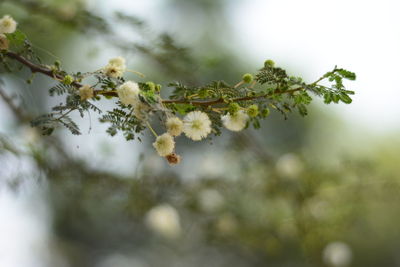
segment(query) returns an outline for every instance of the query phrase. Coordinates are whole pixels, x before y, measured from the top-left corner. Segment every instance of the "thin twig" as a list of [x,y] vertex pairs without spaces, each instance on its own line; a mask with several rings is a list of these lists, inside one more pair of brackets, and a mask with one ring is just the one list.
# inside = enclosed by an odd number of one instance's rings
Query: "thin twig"
[[158,135],[157,134],[151,126],[149,122],[147,121],[145,122],[148,128],[157,139]]
[[[209,106],[221,104],[225,103],[227,101],[248,101],[261,98],[268,98],[274,96],[274,95],[289,94],[305,89],[306,88],[301,87],[294,89],[288,90],[274,91],[274,92],[256,96],[251,96],[228,99],[221,98],[208,100],[199,100],[195,101],[187,99],[163,99],[160,101],[164,104],[191,104],[197,106]],[[50,77],[57,80],[63,80],[64,76],[57,73],[50,69],[45,66],[36,64],[31,62],[23,57],[15,53],[11,52],[6,52],[6,56],[10,58],[14,59],[26,66],[34,73],[41,73]],[[114,96],[118,96],[116,91],[95,90],[93,95]],[[71,85],[77,88],[83,87],[81,83],[74,81]],[[311,84],[315,84],[322,80],[325,77],[320,77],[322,78]]]
[[59,116],[61,117],[56,118],[57,121],[61,121],[62,117],[63,118],[73,111],[77,109],[73,108],[71,109],[67,112],[61,115]]

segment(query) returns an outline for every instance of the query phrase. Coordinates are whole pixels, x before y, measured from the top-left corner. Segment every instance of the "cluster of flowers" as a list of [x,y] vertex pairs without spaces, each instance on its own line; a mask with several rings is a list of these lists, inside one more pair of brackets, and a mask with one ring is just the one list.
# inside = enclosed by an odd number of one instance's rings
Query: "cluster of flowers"
[[[174,138],[179,136],[183,133],[192,140],[199,141],[206,138],[212,131],[212,123],[209,117],[205,112],[199,111],[192,111],[185,115],[182,119],[174,115],[167,113],[167,118],[165,122],[166,132],[159,136],[151,129],[156,137],[156,139],[153,145],[159,155],[166,158],[172,164],[176,164],[180,162],[180,156],[175,153],[175,143]],[[133,113],[139,120],[145,120],[147,114],[150,109],[149,106],[141,101],[139,96],[141,91],[138,83],[131,81],[127,81],[116,88],[120,102],[125,105],[131,105],[133,108]],[[252,105],[246,109],[241,108],[237,103],[232,103],[229,107],[229,112],[221,117],[222,123],[228,130],[235,131],[240,131],[245,128],[250,117],[254,117],[258,115],[258,105]],[[109,77],[116,78],[122,77],[126,69],[125,59],[121,57],[109,59],[109,63],[101,70],[103,74]],[[87,85],[85,85],[78,89],[81,100],[88,100],[94,96],[93,88]]]
[[9,42],[6,36],[4,35],[7,33],[13,33],[15,32],[17,27],[17,23],[11,16],[7,15],[4,15],[0,20],[0,50],[7,50],[9,46]]
[[[182,120],[175,116],[168,117],[165,124],[167,132],[157,137],[153,145],[160,156],[166,156],[174,154],[175,143],[173,138],[178,136],[184,133],[186,136],[194,141],[199,141],[207,137],[212,131],[211,125],[212,123],[207,114],[201,111],[192,111],[185,115],[185,116]],[[245,128],[250,117],[254,117],[258,115],[258,105],[253,105],[247,108],[246,111],[240,107],[237,103],[232,103],[229,108],[230,109],[229,113],[221,116],[221,120],[225,128],[232,131],[240,131]]]
[[[206,113],[201,111],[192,111],[185,115],[183,119],[177,117],[170,112],[166,112],[167,118],[165,122],[166,132],[158,136],[147,122],[149,129],[155,134],[156,139],[153,145],[159,155],[166,158],[172,164],[176,164],[180,162],[180,156],[175,153],[175,143],[174,138],[179,136],[183,133],[189,138],[195,141],[199,141],[206,138],[212,132],[212,122]],[[127,81],[117,87],[116,91],[118,95],[120,102],[125,105],[131,105],[133,108],[133,115],[140,120],[145,121],[151,109],[151,107],[140,100],[139,96],[141,91],[138,83],[131,81]],[[258,115],[258,105],[252,105],[246,109],[242,108],[236,103],[231,103],[227,114],[221,116],[222,123],[228,130],[235,131],[240,131],[245,128],[250,117],[254,117]],[[99,71],[110,78],[121,78],[127,70],[125,58],[121,57],[117,57],[109,60],[108,64]],[[5,33],[15,33],[17,27],[17,23],[9,14],[0,19],[0,49],[6,50],[10,46]],[[88,100],[94,97],[94,88],[89,85],[83,85],[77,90],[82,101]],[[66,75],[62,82],[65,84],[71,84],[75,81],[72,76]],[[244,74],[242,83],[249,83],[253,79],[251,74]]]

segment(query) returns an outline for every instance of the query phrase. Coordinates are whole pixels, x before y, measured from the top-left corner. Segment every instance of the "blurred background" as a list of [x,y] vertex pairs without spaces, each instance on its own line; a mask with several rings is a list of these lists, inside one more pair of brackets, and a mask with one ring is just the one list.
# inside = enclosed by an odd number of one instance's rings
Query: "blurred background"
[[[326,105],[317,98],[306,118],[294,115],[285,120],[278,114],[273,114],[262,123],[261,129],[232,134],[227,131],[211,142],[189,142],[183,138],[178,139],[178,149],[184,160],[180,165],[171,167],[153,151],[151,138],[143,137],[143,142],[126,142],[122,136],[110,137],[105,133],[106,125],[99,124],[95,114],[84,120],[76,117],[84,135],[74,136],[60,128],[52,137],[42,137],[36,129],[30,128],[27,116],[43,114],[61,99],[48,97],[48,90],[55,82],[36,75],[31,85],[25,82],[31,75],[26,69],[16,73],[1,73],[0,89],[8,97],[0,99],[0,267],[85,266],[106,267],[213,266],[400,266],[400,165],[398,64],[400,57],[400,18],[398,14],[400,3],[396,0],[301,0],[148,0],[0,0],[0,15],[9,14],[19,22],[18,28],[28,35],[40,55],[50,63],[59,59],[67,70],[84,72],[99,69],[112,57],[121,55],[127,58],[129,68],[142,72],[153,81],[164,85],[175,80],[194,85],[222,79],[232,84],[238,82],[243,73],[255,72],[269,57],[292,75],[301,76],[310,83],[337,65],[357,73],[358,80],[345,85],[356,92],[351,105]],[[143,81],[132,73],[128,78]],[[103,103],[104,110],[112,105]]]

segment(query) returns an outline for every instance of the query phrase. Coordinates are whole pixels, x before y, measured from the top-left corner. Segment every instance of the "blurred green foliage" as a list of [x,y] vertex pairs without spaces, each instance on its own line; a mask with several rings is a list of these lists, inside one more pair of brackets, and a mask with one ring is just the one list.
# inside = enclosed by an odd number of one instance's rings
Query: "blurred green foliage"
[[[129,176],[111,172],[93,164],[93,158],[80,158],[71,154],[64,144],[64,134],[44,138],[36,136],[30,142],[24,134],[27,114],[31,115],[33,107],[20,106],[14,113],[14,122],[0,138],[0,154],[3,164],[15,157],[20,161],[32,161],[36,172],[31,175],[47,191],[46,199],[51,210],[53,222],[52,229],[57,250],[70,266],[324,266],[397,266],[400,235],[398,228],[400,213],[398,208],[400,183],[398,144],[376,144],[370,155],[336,159],[327,164],[323,160],[326,154],[319,151],[311,155],[306,150],[310,121],[327,119],[315,116],[307,120],[292,119],[285,122],[273,115],[260,131],[234,135],[202,150],[190,144],[182,144],[191,155],[187,160],[190,169],[201,169],[194,179],[188,179],[186,170],[163,165],[145,152],[135,170]],[[192,83],[228,76],[233,81],[244,72],[243,66],[253,66],[248,62],[236,65],[232,62],[246,62],[233,47],[225,47],[227,31],[222,39],[212,25],[228,29],[224,15],[227,1],[176,1],[167,2],[167,10],[183,21],[195,13],[197,17],[203,17],[206,23],[197,25],[201,36],[192,44],[194,52],[175,42],[171,35],[143,36],[148,43],[117,42],[117,50],[142,56],[143,68],[147,68],[154,76],[180,78]],[[77,4],[73,1],[0,1],[1,12],[13,14],[31,36],[41,32],[34,43],[50,51],[63,51],[67,34],[73,39],[77,31],[84,32],[84,37],[109,38],[115,33],[107,31],[107,23],[91,12],[88,20],[85,4]],[[338,241],[348,245],[352,261],[343,251],[330,253],[326,246]],[[142,36],[144,21],[129,17],[134,32]],[[38,81],[33,84],[33,94],[46,95],[42,88],[50,88],[45,81]],[[178,213],[165,208],[159,217],[149,216],[149,212],[166,203]],[[17,190],[27,177],[17,176],[7,184]],[[64,17],[59,15],[64,5],[72,6],[75,11]],[[29,98],[29,93],[15,86],[22,99]],[[116,14],[118,22],[129,19],[122,14]],[[36,104],[39,110],[46,107],[45,100]],[[79,65],[81,59],[72,57],[71,61]],[[332,258],[339,259],[339,264],[333,264]],[[9,105],[16,99],[8,99]],[[327,144],[331,140],[322,138]],[[26,72],[19,77],[26,78]]]

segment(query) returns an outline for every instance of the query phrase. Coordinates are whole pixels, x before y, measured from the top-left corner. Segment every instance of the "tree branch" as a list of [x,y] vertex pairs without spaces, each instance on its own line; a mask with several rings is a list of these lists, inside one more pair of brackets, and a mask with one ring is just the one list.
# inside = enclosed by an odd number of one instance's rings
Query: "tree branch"
[[[36,64],[19,55],[16,53],[9,51],[5,53],[6,56],[17,61],[26,66],[30,69],[32,73],[41,73],[52,78],[53,79],[59,80],[63,80],[65,76],[55,73],[54,71],[47,67],[42,65]],[[79,88],[83,85],[77,82],[75,80],[72,84],[74,87]]]
[[[305,88],[301,87],[299,88],[288,90],[276,91],[272,93],[262,94],[264,95],[253,96],[241,97],[229,99],[229,101],[237,102],[242,101],[247,101],[262,98],[268,98],[275,95],[286,94],[290,94],[301,90]],[[162,102],[165,104],[181,103],[185,103],[200,106],[208,106],[225,103],[226,100],[222,98],[218,98],[220,99],[216,99],[207,101],[195,101],[183,99],[179,100],[163,100]]]
[[[65,78],[63,75],[56,73],[51,69],[43,65],[36,64],[19,55],[16,53],[8,51],[4,54],[8,57],[17,61],[26,66],[30,69],[32,73],[41,73],[54,79],[61,81]],[[177,99],[163,99],[160,101],[164,104],[189,104],[197,106],[209,106],[221,104],[225,103],[227,99],[219,98],[218,99],[206,100],[199,100]],[[305,88],[301,87],[289,90],[283,90],[256,96],[251,96],[229,99],[229,101],[247,101],[262,98],[268,98],[277,95],[286,94],[290,94],[301,90]],[[117,97],[118,96],[116,91],[94,90],[94,96],[98,95],[109,96]],[[77,88],[84,86],[81,83],[74,81],[71,85]]]

